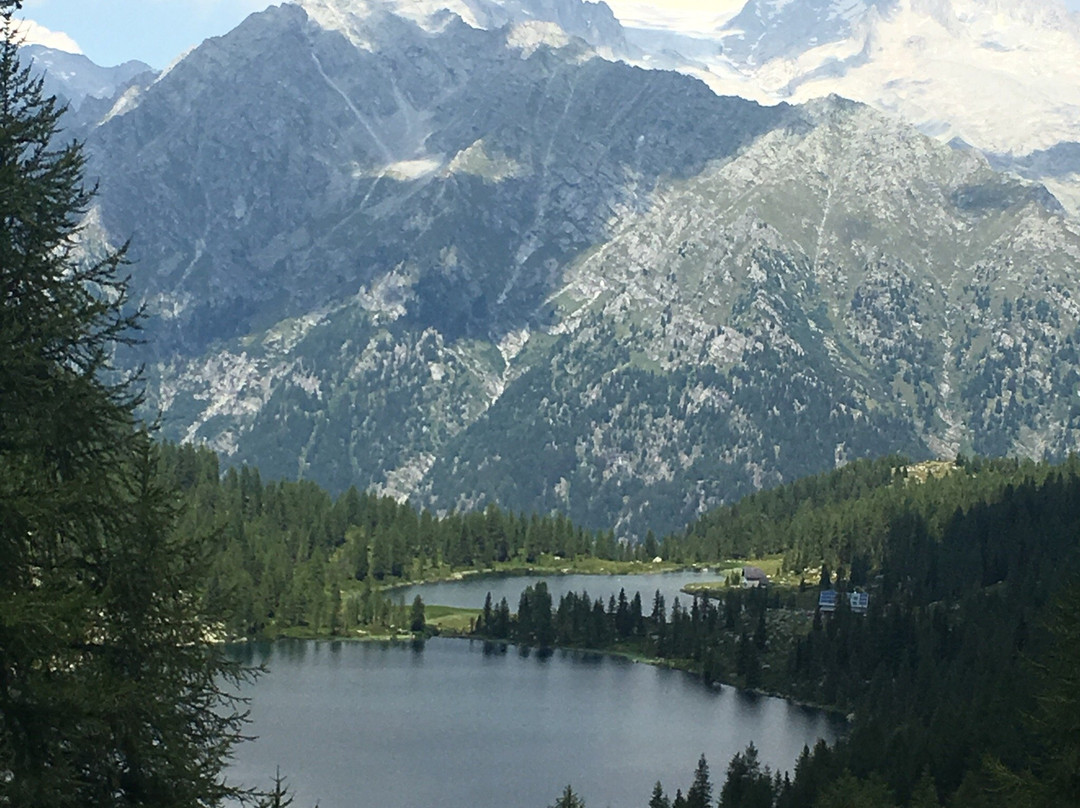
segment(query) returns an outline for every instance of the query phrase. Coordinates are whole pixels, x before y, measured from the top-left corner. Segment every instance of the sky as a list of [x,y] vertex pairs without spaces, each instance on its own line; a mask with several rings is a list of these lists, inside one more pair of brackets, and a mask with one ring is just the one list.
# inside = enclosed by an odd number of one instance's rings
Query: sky
[[[266,7],[272,0],[24,0],[22,16],[37,24],[27,32],[29,40],[85,54],[99,65],[114,65],[130,59],[138,59],[158,68],[166,67],[178,56],[207,38],[226,33],[251,13]],[[643,23],[681,30],[709,30],[740,7],[745,0],[606,0],[614,13],[627,24]],[[1073,11],[1080,11],[1080,0],[1064,0]]]
[[165,67],[180,55],[207,38],[228,32],[248,15],[269,5],[271,0],[24,0],[22,15],[52,31],[65,33],[95,63],[110,66],[131,59],[138,59],[158,68]]
[[[265,8],[272,0],[24,0],[22,16],[37,23],[32,40],[67,50],[79,50],[100,65],[115,65],[129,59],[138,59],[158,68],[165,67],[181,54],[208,37],[225,34],[252,12]],[[607,0],[618,17],[629,23],[643,20],[680,27],[711,28],[728,7],[742,6],[743,0]]]

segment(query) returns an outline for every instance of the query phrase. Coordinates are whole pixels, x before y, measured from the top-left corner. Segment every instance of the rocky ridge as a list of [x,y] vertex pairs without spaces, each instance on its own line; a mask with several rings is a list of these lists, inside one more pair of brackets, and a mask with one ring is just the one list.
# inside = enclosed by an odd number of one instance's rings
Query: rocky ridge
[[860,457],[902,451],[920,457],[968,451],[1054,456],[1074,449],[1079,437],[1076,282],[1080,233],[1042,187],[994,172],[983,157],[940,144],[889,116],[834,97],[796,108],[718,97],[692,78],[605,61],[589,43],[532,23],[475,28],[457,17],[411,19],[385,13],[336,24],[304,7],[284,5],[253,16],[228,36],[205,43],[94,129],[88,142],[102,187],[94,232],[113,241],[134,235],[134,283],[151,307],[150,404],[164,411],[167,435],[210,442],[231,460],[256,462],[266,476],[311,477],[332,488],[372,486],[435,508],[496,502],[513,509],[564,510],[585,526],[616,526],[625,538],[677,527],[702,510],[752,490]]
[[[1080,136],[1080,18],[1055,0],[860,0],[851,3],[832,0],[751,0],[736,14],[713,31],[678,34],[628,30],[626,39],[649,55],[647,61],[699,77],[720,93],[734,94],[764,103],[799,103],[836,94],[896,115],[943,142],[979,150],[1001,167],[1046,184],[1073,216],[1080,210],[1080,163],[1070,154]],[[1043,170],[1039,156],[1049,151],[1058,155],[1053,170]]]

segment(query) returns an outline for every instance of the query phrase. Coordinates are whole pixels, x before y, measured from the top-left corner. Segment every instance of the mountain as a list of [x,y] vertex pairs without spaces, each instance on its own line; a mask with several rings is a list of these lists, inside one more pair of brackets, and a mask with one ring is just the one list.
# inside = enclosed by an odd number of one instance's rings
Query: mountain
[[558,265],[602,239],[612,214],[641,203],[663,175],[692,176],[710,159],[730,154],[785,114],[740,100],[718,100],[702,85],[668,74],[637,70],[594,57],[586,45],[541,22],[483,31],[454,16],[438,34],[386,11],[343,21],[346,28],[325,27],[326,2],[284,6],[254,15],[229,36],[209,41],[156,82],[131,108],[101,124],[88,141],[102,185],[101,222],[108,233],[135,232],[133,258],[145,270],[139,280],[172,322],[163,350],[201,351],[211,339],[226,338],[337,302],[391,272],[417,278],[424,303],[411,313],[415,326],[433,326],[454,339],[502,332],[534,317],[555,287],[551,261]]
[[20,58],[31,62],[34,69],[44,74],[46,94],[59,96],[77,110],[87,98],[111,99],[126,85],[138,77],[154,73],[153,68],[139,60],[130,60],[114,67],[101,67],[84,55],[71,53],[37,44],[20,47]]
[[509,509],[564,510],[582,525],[617,528],[627,538],[677,527],[704,509],[751,491],[862,457],[901,451],[916,457],[972,452],[1059,456],[1076,446],[1080,409],[1076,408],[1079,232],[1045,188],[995,172],[980,155],[941,144],[866,106],[832,97],[796,108],[717,96],[694,78],[604,60],[588,42],[538,18],[488,28],[415,5],[406,17],[384,4],[322,0],[270,8],[195,50],[90,131],[88,145],[101,192],[86,231],[87,248],[132,237],[133,283],[152,313],[144,350],[151,406],[164,414],[166,435],[208,442],[232,460],[257,463],[266,476],[311,477],[334,489],[367,485],[438,508],[498,502]]
[[530,22],[552,23],[566,35],[580,38],[595,47],[621,51],[626,49],[622,28],[606,3],[577,0],[349,0],[300,0],[310,17],[328,28],[338,30],[353,38],[362,37],[365,32],[376,31],[380,20],[388,14],[413,22],[429,32],[437,32],[456,18],[473,28],[488,30]]
[[750,0],[729,23],[721,39],[724,57],[741,66],[763,65],[777,59],[796,59],[809,50],[866,35],[866,27],[895,4],[895,0],[853,0],[798,0],[786,3],[769,0]]
[[[1061,456],[1076,445],[1073,288],[1079,235],[1044,191],[1002,178],[972,155],[959,155],[858,105],[832,100],[806,109],[806,121],[768,133],[732,160],[665,190],[651,211],[626,219],[610,241],[569,269],[561,295],[556,360],[534,370],[512,388],[438,460],[428,475],[437,500],[463,486],[497,485],[501,500],[515,501],[514,467],[536,468],[579,519],[597,521],[604,510],[634,513],[630,525],[664,514],[673,523],[714,500],[720,491],[745,491],[791,478],[791,471],[893,450],[947,457],[963,451]],[[492,452],[498,434],[513,451]]]
[[627,40],[647,52],[659,53],[657,64],[697,75],[717,90],[772,104],[781,100],[797,103],[836,94],[897,115],[944,142],[954,142],[978,149],[999,164],[1045,183],[1074,215],[1080,208],[1080,166],[1070,165],[1067,171],[1041,173],[1025,168],[1043,151],[1080,141],[1080,19],[1055,1],[1027,0],[749,0],[737,14],[716,30],[692,35],[659,35],[651,31],[627,31]]

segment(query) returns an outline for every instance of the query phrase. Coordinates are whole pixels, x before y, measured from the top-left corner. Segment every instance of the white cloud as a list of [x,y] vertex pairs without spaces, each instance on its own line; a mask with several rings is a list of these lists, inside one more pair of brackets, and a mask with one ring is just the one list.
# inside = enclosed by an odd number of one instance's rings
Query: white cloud
[[66,33],[53,31],[30,19],[16,20],[16,34],[22,38],[24,44],[38,44],[51,48],[81,55],[83,52],[79,45]]
[[635,27],[647,27],[679,31],[688,33],[713,31],[739,11],[744,4],[744,0],[606,0],[607,4],[624,25]]

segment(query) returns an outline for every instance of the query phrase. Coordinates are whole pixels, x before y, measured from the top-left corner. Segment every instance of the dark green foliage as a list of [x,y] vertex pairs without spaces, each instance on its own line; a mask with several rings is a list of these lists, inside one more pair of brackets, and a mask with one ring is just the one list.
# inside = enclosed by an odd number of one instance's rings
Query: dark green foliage
[[850,772],[846,772],[837,780],[826,787],[815,804],[816,808],[850,808],[854,806],[861,808],[895,808],[896,804],[887,787],[877,778],[862,780],[855,777]]
[[175,531],[175,497],[158,470],[157,449],[132,415],[138,396],[109,366],[114,348],[129,339],[137,318],[127,311],[127,283],[116,275],[124,254],[82,255],[76,249],[80,221],[92,197],[82,186],[84,159],[78,144],[56,145],[60,110],[19,62],[10,14],[18,3],[0,1],[4,39],[0,47],[0,559],[0,804],[24,808],[76,806],[210,806],[241,793],[222,781],[223,769],[242,726],[241,706],[230,692],[246,672],[225,660],[220,647],[206,643],[218,620],[214,599],[201,597],[206,579],[207,546],[200,534]]
[[721,790],[718,804],[719,808],[772,808],[773,800],[773,780],[769,768],[761,766],[756,748],[752,742],[743,753],[737,753],[729,763],[726,778]]
[[258,808],[287,808],[293,804],[294,800],[285,781],[278,768],[275,774],[272,790],[263,795],[258,803]]
[[[661,550],[665,558],[719,559],[782,552],[789,554],[791,568],[811,566],[823,560],[835,567],[837,554],[864,548],[857,546],[847,547],[869,528],[875,528],[874,518],[880,518],[880,502],[871,498],[871,492],[904,484],[903,468],[909,463],[904,457],[894,455],[874,460],[858,460],[832,472],[802,478],[791,484],[748,495],[734,504],[711,511],[692,523],[682,535],[668,536]],[[828,570],[822,569],[822,586],[832,585]],[[879,539],[871,533],[864,541]]]
[[1027,754],[1008,767],[997,759],[991,763],[994,786],[1013,806],[1037,808],[1080,805],[1080,644],[1080,583],[1074,581],[1049,608],[1046,621],[1047,647],[1038,660],[1031,664],[1034,669],[1035,707],[1026,717],[1029,731],[1036,739],[1026,750]]
[[686,794],[686,802],[687,808],[711,808],[712,798],[712,786],[707,762],[703,754],[697,765],[692,783]]
[[936,786],[928,772],[925,772],[914,788],[910,802],[910,808],[940,808],[940,803],[938,798]]
[[671,804],[664,793],[661,782],[657,781],[648,804],[648,808],[671,808]]
[[426,625],[424,604],[419,594],[415,596],[410,612],[409,625],[410,630],[415,633],[424,631]]
[[571,786],[567,785],[563,793],[550,808],[585,808],[585,803],[578,795],[573,792]]
[[[872,592],[867,615],[852,614],[842,594],[836,613],[816,617],[813,628],[789,649],[786,670],[770,675],[770,687],[801,698],[839,705],[856,716],[847,736],[832,749],[821,746],[800,758],[793,781],[774,781],[771,798],[779,808],[809,805],[925,806],[1040,806],[1077,804],[1076,695],[1075,666],[1080,628],[1074,589],[1050,608],[1051,597],[1080,565],[1080,461],[1073,457],[1061,465],[973,460],[940,479],[909,483],[902,475],[841,505],[820,499],[817,507],[799,506],[781,514],[781,549],[822,546],[838,564],[836,586],[844,590],[843,563],[860,556],[873,562],[863,572]],[[733,622],[743,633],[736,643],[736,672],[748,681],[754,668],[746,623],[734,613]],[[728,778],[733,787],[745,776],[746,760],[735,759]],[[989,770],[983,765],[988,755],[997,763]],[[784,492],[764,498],[776,503]],[[743,511],[748,525],[754,511]]]
[[[615,642],[638,644],[649,640],[649,632],[667,625],[644,617],[622,598],[618,602],[612,597],[606,605],[602,599],[592,600],[587,593],[566,593],[555,608],[545,582],[540,581],[523,589],[516,614],[511,616],[504,600],[498,609],[492,609],[490,592],[475,626],[475,634],[493,639],[508,639],[542,647],[553,645],[589,648],[603,648]],[[640,608],[640,597],[634,600]],[[627,632],[621,635],[620,626]]]
[[[216,534],[218,544],[207,586],[214,601],[231,607],[226,626],[231,634],[252,635],[298,626],[324,633],[338,633],[364,625],[409,627],[409,615],[383,587],[416,579],[437,566],[444,570],[485,568],[504,561],[533,562],[541,555],[588,556],[607,545],[611,554],[623,555],[625,547],[604,541],[610,534],[585,532],[560,515],[546,517],[515,515],[490,505],[483,512],[451,513],[441,518],[386,497],[350,489],[335,499],[312,482],[264,482],[258,471],[246,466],[220,474],[218,457],[208,449],[167,444],[161,447],[161,473],[179,491],[184,505],[180,527],[184,532]],[[550,625],[538,625],[534,641],[543,644],[552,642]]]
[[[560,601],[554,616],[558,644],[635,649],[700,673],[708,681],[722,679],[836,707],[856,715],[845,737],[831,748],[821,744],[800,758],[793,778],[779,778],[762,769],[750,750],[731,761],[720,804],[796,808],[818,805],[1028,807],[1078,804],[1076,661],[1080,656],[1080,588],[1062,588],[1080,566],[1080,459],[1073,457],[1063,464],[970,460],[945,475],[918,482],[904,469],[885,464],[856,464],[833,476],[799,484],[810,497],[799,505],[785,488],[759,495],[708,519],[726,526],[716,537],[727,541],[769,530],[778,550],[807,558],[828,558],[840,595],[835,613],[816,613],[812,622],[780,593],[727,588],[719,602],[695,599],[687,609],[676,599],[669,612],[658,594],[640,635],[620,636],[622,598],[608,604],[570,593]],[[850,610],[846,596],[856,573],[870,594],[869,610],[862,616]],[[665,539],[676,547],[684,536]],[[816,601],[816,589],[801,594]]]

